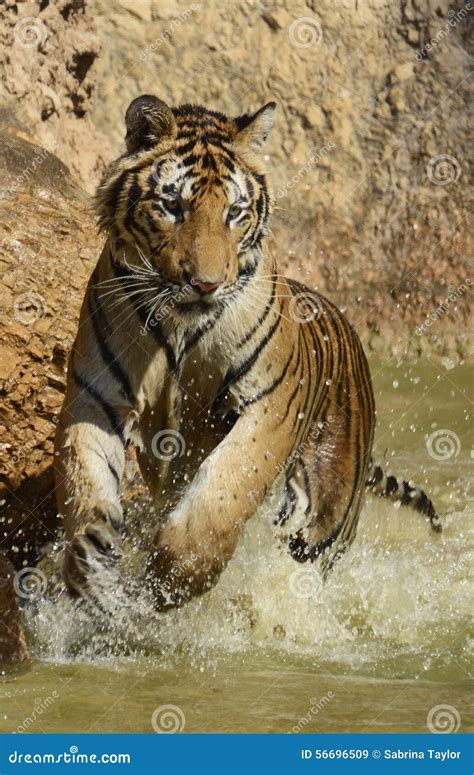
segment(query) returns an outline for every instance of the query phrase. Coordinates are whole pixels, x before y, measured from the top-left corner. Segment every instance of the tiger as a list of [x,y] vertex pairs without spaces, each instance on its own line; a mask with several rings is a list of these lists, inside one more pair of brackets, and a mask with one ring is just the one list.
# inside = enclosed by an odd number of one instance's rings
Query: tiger
[[274,122],[275,101],[235,118],[193,103],[172,107],[151,94],[132,100],[125,114],[125,152],[107,168],[95,195],[99,227],[105,234],[105,245],[87,286],[69,362],[65,398],[57,426],[55,453],[57,504],[66,534],[63,573],[66,588],[74,598],[86,595],[92,579],[121,560],[126,529],[120,493],[127,446],[133,445],[142,475],[155,504],[156,523],[143,575],[159,610],[177,607],[212,588],[233,555],[245,525],[265,499],[276,494],[275,527],[296,562],[318,562],[324,576],[354,539],[366,490],[395,499],[423,513],[437,532],[441,526],[432,502],[417,485],[399,481],[371,460],[376,410],[370,372],[359,336],[332,301],[280,272],[267,244],[273,203],[262,152]]

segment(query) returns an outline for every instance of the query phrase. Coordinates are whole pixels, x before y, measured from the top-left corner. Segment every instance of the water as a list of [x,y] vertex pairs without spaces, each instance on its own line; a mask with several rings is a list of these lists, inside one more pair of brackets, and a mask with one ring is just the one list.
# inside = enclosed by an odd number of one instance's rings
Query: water
[[472,482],[469,390],[473,380],[467,365],[435,365],[426,360],[410,365],[393,360],[371,364],[378,407],[376,457],[382,458],[387,447],[394,454],[390,467],[427,486],[445,525],[441,536],[430,531],[423,517],[375,498],[366,501],[356,541],[323,587],[313,569],[295,564],[272,534],[270,509],[250,521],[235,556],[214,591],[180,610],[157,616],[145,599],[129,601],[122,595],[108,600],[114,606],[119,597],[129,607],[117,607],[110,625],[84,611],[76,613],[66,596],[39,601],[25,612],[33,658],[30,663],[7,672],[0,686],[0,732],[152,732],[154,728],[181,729],[191,732],[424,732],[428,725],[467,731],[472,728],[469,685],[472,660],[472,517],[474,494]]

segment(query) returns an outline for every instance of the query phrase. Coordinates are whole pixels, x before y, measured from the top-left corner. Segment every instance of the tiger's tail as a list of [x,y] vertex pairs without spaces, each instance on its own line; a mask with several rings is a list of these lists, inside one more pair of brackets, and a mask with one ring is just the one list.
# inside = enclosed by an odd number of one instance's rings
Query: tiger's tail
[[393,475],[388,473],[379,465],[373,461],[371,461],[365,485],[367,491],[375,495],[399,502],[403,506],[407,506],[427,517],[432,529],[436,532],[442,532],[442,526],[433,504],[429,497],[420,487],[415,484],[402,479],[399,479]]

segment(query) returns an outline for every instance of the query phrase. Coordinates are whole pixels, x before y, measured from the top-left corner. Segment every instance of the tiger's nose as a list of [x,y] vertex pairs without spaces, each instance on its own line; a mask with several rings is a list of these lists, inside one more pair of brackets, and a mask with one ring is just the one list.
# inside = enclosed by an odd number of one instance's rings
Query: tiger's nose
[[221,284],[220,282],[211,282],[205,281],[195,277],[191,279],[191,285],[202,294],[205,295],[209,294],[216,290]]

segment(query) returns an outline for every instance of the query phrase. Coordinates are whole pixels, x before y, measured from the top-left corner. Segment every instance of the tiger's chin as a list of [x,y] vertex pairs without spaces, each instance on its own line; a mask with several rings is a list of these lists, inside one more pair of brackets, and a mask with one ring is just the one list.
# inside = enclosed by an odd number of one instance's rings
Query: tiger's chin
[[183,301],[176,304],[174,312],[177,315],[184,321],[200,320],[214,315],[217,311],[221,309],[223,305],[223,299],[216,296],[215,298],[203,299],[188,301]]

